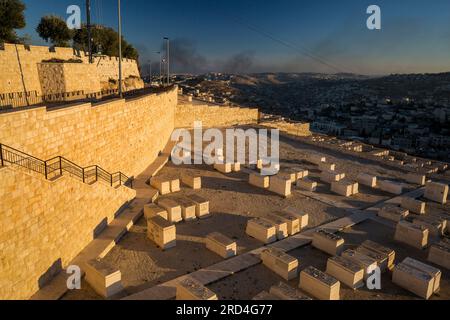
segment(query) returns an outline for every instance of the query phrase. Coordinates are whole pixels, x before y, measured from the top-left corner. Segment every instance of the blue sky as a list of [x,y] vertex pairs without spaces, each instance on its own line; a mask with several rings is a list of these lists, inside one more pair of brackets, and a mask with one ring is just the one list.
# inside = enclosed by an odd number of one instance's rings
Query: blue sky
[[[303,0],[192,0],[176,1],[122,0],[124,37],[139,50],[142,62],[158,59],[154,53],[161,48],[163,36],[172,38],[174,70],[180,72],[221,71],[259,72],[269,71],[300,72],[314,71],[319,72],[334,72],[339,71],[373,74],[425,72],[439,72],[450,71],[450,0],[426,0]],[[84,0],[25,0],[27,27],[18,33],[31,35],[34,44],[45,44],[36,34],[34,30],[41,16],[54,13],[65,18],[67,5],[78,4],[83,9],[82,21],[86,20]],[[115,28],[117,24],[117,0],[92,0],[92,10],[93,22],[104,24]],[[366,28],[366,8],[372,4],[380,5],[382,12],[382,31],[371,31]],[[334,67],[318,62],[317,57]],[[311,59],[305,52],[312,54],[316,59]]]

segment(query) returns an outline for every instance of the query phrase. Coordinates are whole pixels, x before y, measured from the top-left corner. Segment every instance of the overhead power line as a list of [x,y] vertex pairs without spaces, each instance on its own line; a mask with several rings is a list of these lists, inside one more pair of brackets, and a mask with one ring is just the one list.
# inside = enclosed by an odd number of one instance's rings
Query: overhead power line
[[340,73],[355,73],[351,71],[346,71],[346,68],[341,67],[314,53],[310,50],[303,46],[298,46],[285,40],[283,40],[268,32],[259,27],[249,23],[237,17],[231,17],[231,19],[250,30],[259,34],[267,38],[284,46],[293,50],[298,53],[307,57]]
[[95,0],[96,4],[96,16],[98,26],[103,24],[103,5],[102,0]]

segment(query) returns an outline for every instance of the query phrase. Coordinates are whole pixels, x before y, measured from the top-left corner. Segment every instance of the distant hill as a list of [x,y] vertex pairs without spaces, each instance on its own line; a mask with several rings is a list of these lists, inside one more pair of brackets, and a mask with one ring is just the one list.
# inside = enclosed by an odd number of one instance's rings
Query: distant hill
[[345,73],[333,74],[309,73],[256,73],[258,74],[238,75],[234,76],[234,82],[238,84],[246,84],[250,85],[265,84],[284,84],[292,82],[310,80],[361,80],[372,79],[374,76],[369,76]]
[[309,73],[263,73],[243,75],[235,75],[232,81],[232,85],[239,87],[247,86],[258,87],[284,86],[284,85],[303,87],[311,85],[324,86],[328,87],[339,86],[345,83],[350,84],[353,82],[359,86],[367,89],[376,91],[379,95],[393,98],[393,99],[405,97],[417,98],[420,97],[442,97],[448,95],[450,98],[450,72],[445,73],[433,74],[406,74],[398,75],[394,74],[386,76],[370,76],[345,73],[333,74]]
[[367,88],[375,90],[382,95],[394,98],[399,98],[408,96],[414,98],[425,98],[423,97],[437,98],[446,96],[450,98],[450,72],[445,73],[433,74],[413,74],[391,75],[383,77],[365,80],[363,83]]

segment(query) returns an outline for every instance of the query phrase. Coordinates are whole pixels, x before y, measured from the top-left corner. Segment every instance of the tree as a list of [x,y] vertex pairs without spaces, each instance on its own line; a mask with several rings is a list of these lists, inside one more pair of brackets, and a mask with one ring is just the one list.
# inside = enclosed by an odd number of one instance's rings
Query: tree
[[16,34],[15,29],[20,29],[24,28],[26,24],[25,20],[24,11],[26,7],[22,1],[18,0],[0,0],[0,42],[18,43],[20,40]]
[[[119,56],[118,44],[119,46],[118,34],[115,30],[111,28],[99,25],[95,25],[91,27],[92,49],[95,54],[96,53],[102,52],[100,53],[111,56]],[[88,50],[88,37],[87,28],[84,24],[80,30],[76,30],[73,40],[75,46],[86,51]],[[139,56],[137,50],[122,37],[122,54],[124,58],[134,59],[137,60]]]
[[129,44],[124,41],[125,48],[124,46],[123,49],[123,56],[126,58],[137,60],[139,59],[139,54],[137,50],[133,46]]
[[48,42],[50,41],[54,46],[63,47],[67,47],[69,46],[68,42],[72,39],[72,32],[67,26],[66,22],[62,18],[55,16],[50,15],[41,18],[41,20],[36,29],[37,32],[41,38]]

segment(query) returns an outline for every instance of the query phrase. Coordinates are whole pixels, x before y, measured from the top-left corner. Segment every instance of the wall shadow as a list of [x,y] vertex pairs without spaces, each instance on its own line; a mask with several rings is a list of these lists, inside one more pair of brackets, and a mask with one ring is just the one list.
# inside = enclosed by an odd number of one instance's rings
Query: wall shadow
[[[236,241],[239,255],[264,245],[260,242],[246,235],[245,230],[247,222],[251,217],[230,214],[221,212],[211,214],[210,218],[176,224],[177,232],[177,240],[176,247],[163,251],[147,238],[145,219],[139,219],[137,227],[133,227],[129,233],[125,235],[109,255],[105,256],[105,260],[122,270],[122,276],[124,280],[131,279],[126,286],[127,293],[132,294],[173,279],[177,277],[215,264],[225,260],[221,257],[207,249],[203,239],[211,232],[219,232]],[[149,271],[150,260],[152,267]],[[135,279],[138,274],[140,279]]]
[[93,239],[96,239],[108,226],[108,220],[105,216],[105,218],[103,218],[99,224],[94,228],[93,233]]
[[38,285],[39,289],[41,289],[47,285],[57,274],[63,270],[61,258],[58,258],[47,270],[46,272],[39,277],[38,281]]

